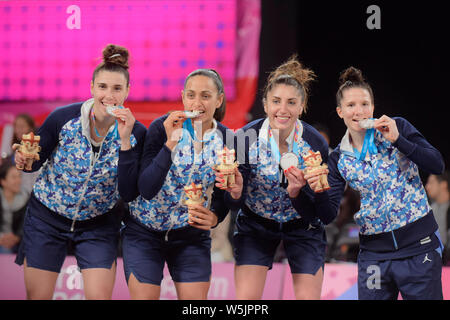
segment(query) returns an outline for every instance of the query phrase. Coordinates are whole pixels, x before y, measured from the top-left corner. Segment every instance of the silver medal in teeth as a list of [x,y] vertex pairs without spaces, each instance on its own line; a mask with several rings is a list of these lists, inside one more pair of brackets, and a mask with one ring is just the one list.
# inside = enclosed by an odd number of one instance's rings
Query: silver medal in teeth
[[194,118],[200,115],[200,111],[184,111],[185,117],[188,118]]
[[360,127],[364,129],[370,129],[374,128],[374,124],[376,119],[363,119],[365,120],[361,120],[358,122]]
[[112,112],[115,110],[120,108],[117,106],[110,105],[106,107],[106,112],[111,115],[114,116],[116,115]]

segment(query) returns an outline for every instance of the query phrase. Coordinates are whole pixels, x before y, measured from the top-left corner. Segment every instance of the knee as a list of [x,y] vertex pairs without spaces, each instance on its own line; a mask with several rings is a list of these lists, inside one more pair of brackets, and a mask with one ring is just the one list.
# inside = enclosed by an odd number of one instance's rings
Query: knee
[[316,291],[317,290],[297,290],[295,293],[296,299],[299,300],[320,300],[321,293]]
[[26,290],[26,296],[27,300],[52,300],[53,298],[53,291],[33,290]]
[[262,292],[259,292],[259,290],[248,290],[248,288],[247,288],[243,290],[237,290],[236,293],[236,299],[239,300],[261,300],[262,298]]
[[86,300],[111,300],[112,296],[112,293],[101,291],[93,291],[95,292],[89,291],[91,292],[85,292],[85,296]]

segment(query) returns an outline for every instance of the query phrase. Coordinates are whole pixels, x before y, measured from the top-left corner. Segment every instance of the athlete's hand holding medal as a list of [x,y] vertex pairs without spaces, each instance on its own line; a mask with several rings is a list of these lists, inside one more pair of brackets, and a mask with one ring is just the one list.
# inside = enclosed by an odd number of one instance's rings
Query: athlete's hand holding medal
[[[310,187],[314,192],[319,193],[327,190],[330,188],[327,181],[328,170],[325,165],[320,165],[321,159],[319,152],[314,153],[310,150],[310,155],[304,157],[307,168],[304,170],[299,169],[298,166],[299,161],[297,156],[292,152],[287,152],[282,155],[280,159],[280,165],[283,170],[288,182],[287,192],[291,198],[297,197],[301,189],[308,183]],[[316,167],[308,166],[310,162],[306,160],[310,157],[313,157],[319,160],[314,162],[320,164]]]

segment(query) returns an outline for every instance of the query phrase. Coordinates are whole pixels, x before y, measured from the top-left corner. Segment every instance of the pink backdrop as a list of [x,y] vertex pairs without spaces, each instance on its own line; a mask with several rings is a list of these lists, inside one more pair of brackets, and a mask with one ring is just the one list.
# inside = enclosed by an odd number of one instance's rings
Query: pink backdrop
[[235,98],[237,9],[235,0],[143,1],[139,0],[93,1],[76,1],[72,0],[44,1],[29,0],[25,1],[0,1],[0,100],[18,101],[57,100],[84,100],[90,95],[89,86],[93,70],[101,61],[101,51],[107,43],[121,44],[130,50],[130,74],[131,82],[130,101],[145,101],[178,100],[186,75],[196,68],[214,68],[220,73],[224,81],[228,99]]
[[[352,300],[357,299],[357,264],[326,264],[321,298],[327,300],[340,299]],[[15,255],[0,255],[0,300],[17,300],[26,299],[22,268],[14,264]],[[75,258],[71,256],[66,259],[57,282],[54,299],[84,299],[83,287],[81,274],[77,270]],[[263,297],[264,300],[276,300],[281,299],[285,300],[294,299],[291,275],[287,264],[274,264],[273,268],[268,274]],[[233,273],[234,267],[233,263],[213,263],[212,278],[208,298],[212,300],[230,300],[235,299],[235,291]],[[117,269],[116,280],[113,295],[113,300],[126,300],[130,298],[123,271],[123,261],[119,257]],[[161,299],[169,300],[176,299],[176,293],[174,285],[166,268],[161,288]],[[445,300],[450,300],[450,267],[443,267],[442,280]]]
[[[0,94],[0,138],[4,137],[7,145],[1,148],[9,152],[13,119],[19,113],[28,112],[40,126],[49,113],[57,107],[90,98],[89,85],[94,67],[100,62],[101,50],[107,43],[116,43],[128,47],[131,55],[130,62],[131,84],[129,100],[124,104],[130,108],[137,119],[147,126],[156,118],[172,110],[181,108],[180,90],[187,74],[199,67],[215,68],[221,75],[224,81],[227,100],[227,111],[223,123],[230,128],[238,129],[247,123],[247,114],[253,104],[257,88],[259,61],[259,43],[261,23],[260,0],[234,0],[108,1],[68,1],[64,0],[44,1],[0,1]],[[76,11],[67,10],[73,5],[78,6],[80,18],[79,29],[74,28]]]

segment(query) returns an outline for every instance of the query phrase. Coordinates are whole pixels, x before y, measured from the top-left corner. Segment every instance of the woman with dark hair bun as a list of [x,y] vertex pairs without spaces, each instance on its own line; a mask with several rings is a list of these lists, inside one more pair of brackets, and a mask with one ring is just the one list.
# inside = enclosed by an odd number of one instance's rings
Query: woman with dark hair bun
[[429,173],[440,174],[444,169],[444,163],[441,155],[423,136],[417,129],[404,118],[383,115],[378,119],[374,119],[374,95],[371,87],[358,69],[351,67],[341,72],[340,85],[336,95],[338,116],[345,122],[347,130],[340,144],[331,154],[328,162],[330,183],[335,191],[336,199],[343,191],[346,183],[361,194],[361,208],[354,216],[355,221],[360,227],[360,250],[358,258],[358,291],[359,299],[397,299],[399,291],[404,299],[443,299],[441,279],[442,263],[442,246],[436,222],[419,175],[419,168]]
[[[119,235],[120,219],[118,215],[118,163],[123,154],[134,148],[145,136],[145,127],[136,121],[131,111],[123,106],[129,92],[128,49],[111,44],[103,49],[103,61],[94,71],[91,86],[92,98],[84,102],[75,103],[58,108],[49,115],[37,133],[40,137],[41,150],[39,154],[40,159],[34,162],[31,171],[42,170],[34,185],[24,223],[24,234],[16,260],[17,264],[24,265],[24,273],[28,299],[52,299],[57,278],[67,253],[67,246],[72,243],[77,262],[82,274],[86,299],[110,299],[114,285]],[[25,157],[17,150],[15,156],[15,164],[24,164]]]

